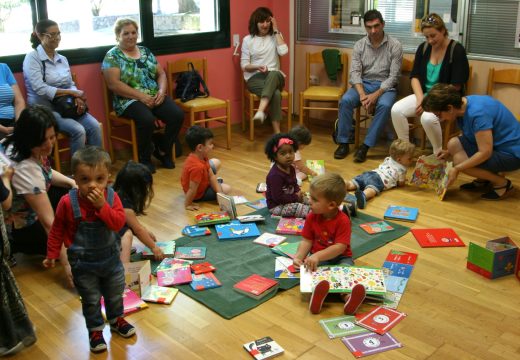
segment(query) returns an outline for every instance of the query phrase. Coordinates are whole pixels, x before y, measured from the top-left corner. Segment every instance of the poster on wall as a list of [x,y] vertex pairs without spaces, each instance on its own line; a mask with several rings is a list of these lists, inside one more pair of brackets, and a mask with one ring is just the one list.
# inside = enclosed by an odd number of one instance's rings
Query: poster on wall
[[517,14],[516,32],[515,35],[515,42],[514,47],[516,48],[520,48],[520,2]]

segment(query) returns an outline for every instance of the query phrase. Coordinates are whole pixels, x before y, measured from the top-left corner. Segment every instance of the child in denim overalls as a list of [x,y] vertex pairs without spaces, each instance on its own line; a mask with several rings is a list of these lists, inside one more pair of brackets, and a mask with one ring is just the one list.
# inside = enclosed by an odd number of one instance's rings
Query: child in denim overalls
[[82,300],[82,307],[88,331],[91,351],[98,352],[106,350],[107,346],[102,333],[105,324],[102,316],[100,298],[104,297],[107,318],[110,324],[110,329],[125,337],[129,337],[135,334],[135,328],[123,319],[123,311],[124,269],[120,260],[120,239],[118,232],[125,224],[125,214],[120,199],[112,188],[107,188],[111,163],[109,155],[98,147],[87,147],[76,152],[72,158],[71,167],[78,188],[70,190],[69,194],[62,197],[56,211],[55,219],[49,234],[47,256],[43,266],[53,267],[63,243],[68,249],[67,254],[72,270],[73,280]]

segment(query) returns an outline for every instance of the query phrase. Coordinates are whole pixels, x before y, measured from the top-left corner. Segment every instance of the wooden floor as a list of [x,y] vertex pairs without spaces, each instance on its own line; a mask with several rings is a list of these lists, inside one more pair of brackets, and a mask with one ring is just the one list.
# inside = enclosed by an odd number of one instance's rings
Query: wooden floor
[[[151,305],[149,309],[130,315],[127,319],[137,327],[137,336],[128,340],[110,334],[107,327],[104,333],[109,346],[108,352],[98,355],[90,355],[79,299],[75,292],[64,288],[61,269],[43,270],[40,258],[18,255],[14,270],[31,317],[37,329],[38,342],[13,358],[23,359],[250,359],[242,347],[243,343],[265,336],[272,336],[286,351],[279,359],[355,359],[339,339],[329,340],[318,323],[319,319],[342,315],[342,308],[339,302],[326,302],[320,315],[310,315],[307,302],[303,301],[297,287],[279,294],[264,304],[231,320],[226,320],[183,294],[179,294],[171,306]],[[513,276],[488,280],[466,269],[467,247],[422,249],[410,233],[358,259],[357,264],[381,266],[390,249],[419,253],[418,260],[398,309],[409,315],[390,332],[404,344],[403,348],[376,355],[372,359],[520,359],[520,282]],[[478,194],[457,191],[458,185],[468,178],[461,177],[442,203],[430,190],[409,187],[388,191],[368,203],[366,213],[380,217],[389,203],[419,207],[420,215],[413,227],[452,227],[468,245],[470,241],[483,244],[488,240],[508,235],[520,245],[520,190],[508,199],[497,202],[481,201]],[[236,195],[243,195],[252,200],[259,198],[255,191],[256,184],[264,180],[270,166],[263,152],[264,141],[270,134],[269,125],[257,126],[256,139],[253,143],[237,128],[233,129],[231,152],[226,150],[224,132],[216,131],[214,156],[223,160],[222,177],[231,184]],[[155,197],[147,215],[141,219],[162,241],[180,237],[180,228],[191,223],[195,213],[184,211],[180,177],[184,156],[178,159],[174,170],[159,169],[155,175]],[[386,145],[371,149],[366,164],[354,164],[350,154],[345,160],[334,160],[332,155],[335,148],[330,135],[331,124],[312,124],[313,142],[303,153],[305,159],[325,159],[326,170],[340,173],[345,179],[375,167],[386,155]],[[509,175],[515,185],[520,189],[520,171]],[[215,204],[204,204],[201,210],[215,210]],[[242,205],[238,212],[245,213],[250,209]],[[365,304],[360,310],[370,309]]]

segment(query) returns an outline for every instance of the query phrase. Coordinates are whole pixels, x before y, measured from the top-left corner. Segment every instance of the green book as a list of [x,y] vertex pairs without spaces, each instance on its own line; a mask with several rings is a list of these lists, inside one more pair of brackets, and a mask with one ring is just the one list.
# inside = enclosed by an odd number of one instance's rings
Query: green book
[[355,322],[357,317],[353,316],[342,316],[333,318],[319,320],[320,325],[331,339],[345,336],[366,333],[370,331],[358,325]]

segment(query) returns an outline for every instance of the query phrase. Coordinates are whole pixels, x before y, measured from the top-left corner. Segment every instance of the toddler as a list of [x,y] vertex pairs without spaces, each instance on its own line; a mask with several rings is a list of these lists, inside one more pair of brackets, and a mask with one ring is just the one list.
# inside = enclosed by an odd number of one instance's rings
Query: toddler
[[75,152],[71,161],[71,169],[78,188],[74,188],[61,198],[57,208],[55,218],[50,231],[47,246],[47,257],[42,264],[46,267],[54,267],[55,259],[59,258],[61,246],[65,245],[72,272],[74,284],[81,298],[83,312],[89,334],[90,350],[94,352],[104,351],[107,347],[102,331],[105,325],[101,310],[101,296],[103,296],[106,309],[106,317],[110,325],[110,329],[123,337],[132,337],[135,333],[135,328],[123,319],[123,293],[125,284],[124,269],[120,259],[120,239],[118,232],[125,224],[125,214],[119,197],[111,188],[107,188],[111,163],[109,155],[100,148],[89,146]]
[[415,145],[405,140],[397,139],[391,143],[389,153],[390,156],[385,158],[383,162],[374,170],[365,172],[346,182],[347,191],[355,191],[357,203],[357,207],[361,209],[365,208],[367,201],[377,195],[382,191],[398,186],[404,186],[407,168],[411,165],[415,149]]
[[299,184],[309,176],[317,176],[318,174],[308,167],[307,167],[304,159],[302,159],[301,151],[312,142],[312,135],[308,129],[301,125],[297,125],[290,130],[288,134],[295,139],[298,143],[298,149],[295,153],[295,156],[293,164],[296,170],[296,176]]
[[183,171],[181,177],[181,184],[185,193],[185,208],[188,210],[198,210],[199,206],[193,201],[207,201],[216,200],[216,192],[230,193],[231,187],[223,183],[221,179],[217,179],[216,174],[220,168],[220,160],[214,158],[209,160],[208,157],[213,148],[213,133],[209,129],[195,125],[190,127],[186,132],[185,139],[191,151],[184,164]]

